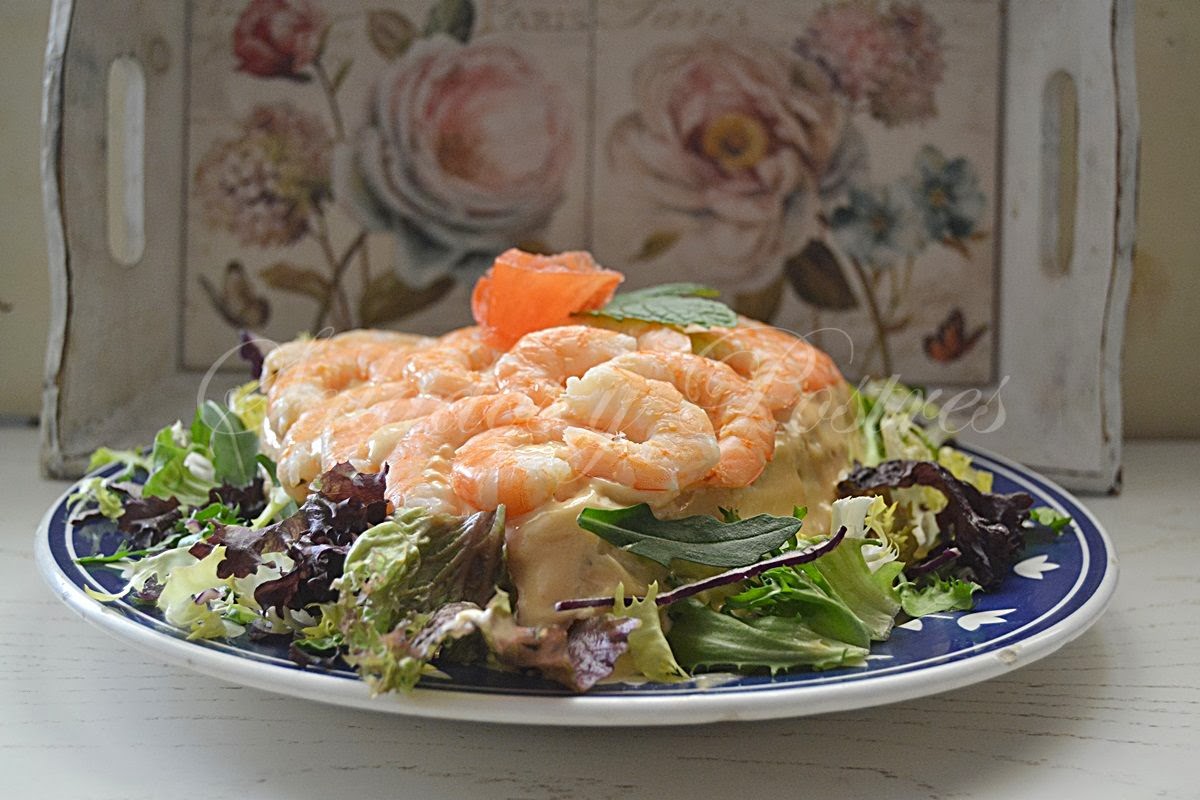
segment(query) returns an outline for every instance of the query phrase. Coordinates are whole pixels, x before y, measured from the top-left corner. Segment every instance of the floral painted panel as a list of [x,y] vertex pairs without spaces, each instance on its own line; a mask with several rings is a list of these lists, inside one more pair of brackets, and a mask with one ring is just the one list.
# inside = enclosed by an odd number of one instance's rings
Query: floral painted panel
[[372,325],[437,332],[468,322],[469,287],[494,254],[514,244],[531,249],[592,249],[603,264],[626,272],[630,287],[684,278],[713,284],[740,311],[815,338],[853,374],[898,371],[918,383],[983,384],[993,379],[996,316],[999,98],[1002,17],[999,2],[837,0],[730,2],[719,0],[457,0],[419,1],[215,0],[193,4],[185,360],[204,368],[227,351],[239,327],[281,340],[298,332]]

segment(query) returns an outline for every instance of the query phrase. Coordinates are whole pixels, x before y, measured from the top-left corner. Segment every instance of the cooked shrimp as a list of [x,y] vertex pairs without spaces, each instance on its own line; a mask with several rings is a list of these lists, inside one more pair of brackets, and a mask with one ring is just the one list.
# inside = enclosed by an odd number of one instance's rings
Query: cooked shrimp
[[544,413],[572,424],[563,431],[568,463],[577,471],[590,476],[604,478],[635,489],[673,492],[706,476],[719,461],[720,451],[712,425],[704,411],[689,401],[670,383],[649,379],[630,370],[616,367],[609,362],[590,369],[583,377],[569,379],[564,395]]
[[727,487],[747,486],[759,476],[774,452],[776,422],[761,401],[761,395],[729,366],[697,355],[675,352],[640,352],[620,356],[610,361],[611,365],[634,372],[646,378],[670,383],[687,399],[705,411],[717,436],[721,454],[720,460],[705,480],[710,484]]
[[621,333],[634,337],[637,341],[637,350],[661,352],[692,352],[692,342],[689,336],[676,328],[663,324],[632,319],[616,320],[601,316],[583,317],[583,320],[588,326]]
[[553,496],[560,486],[573,478],[575,473],[565,458],[565,447],[562,437],[566,424],[560,419],[540,417],[512,425],[497,427],[474,436],[455,453],[451,477],[452,485],[456,494],[478,509],[489,510],[504,504],[510,517],[520,515],[539,507]]
[[327,470],[337,463],[348,460],[354,462],[364,469],[372,471],[368,453],[370,438],[381,428],[389,424],[413,422],[429,415],[446,405],[447,401],[434,397],[422,395],[415,397],[386,400],[372,405],[352,414],[330,419],[322,435],[323,464],[321,470]]
[[545,329],[528,334],[521,338],[512,349],[498,360],[495,367],[496,379],[501,390],[522,392],[541,405],[547,405],[560,395],[568,378],[581,376],[589,369],[620,354],[634,351],[638,345],[637,340],[623,333],[580,325],[572,325]]
[[829,356],[809,343],[782,330],[742,317],[738,328],[726,330],[714,330],[692,335],[698,353],[725,363],[752,383],[763,395],[763,401],[778,419],[786,419],[802,395],[820,390],[843,382],[841,374]]
[[341,334],[328,339],[298,340],[284,344],[269,353],[265,360],[261,384],[268,397],[267,421],[274,437],[280,442],[302,413],[323,403],[335,394],[370,377],[372,365],[400,354],[408,354],[429,346],[432,339],[387,331],[363,330]]
[[468,396],[494,393],[496,389],[491,369],[502,352],[487,344],[479,327],[468,327],[453,331],[438,338],[429,346],[418,351],[396,354],[375,365],[372,374],[375,379],[412,381],[414,394],[425,394],[452,400]]
[[656,352],[671,352],[692,353],[692,348],[691,340],[687,335],[676,329],[665,326],[647,326],[647,328],[636,334],[637,338],[638,350]]
[[301,414],[285,436],[277,460],[277,473],[283,487],[298,499],[303,499],[308,483],[323,471],[344,460],[361,459],[366,455],[368,439],[379,428],[389,423],[416,418],[431,413],[446,402],[435,398],[410,396],[412,388],[405,382],[366,383],[344,391]]
[[463,502],[455,495],[450,478],[451,461],[455,451],[473,437],[490,429],[531,419],[537,412],[537,406],[525,395],[512,393],[468,397],[452,402],[413,425],[384,460],[388,465],[386,497],[397,507],[425,507],[431,510],[453,513],[462,511]]
[[327,338],[303,338],[284,343],[273,349],[265,358],[261,382],[263,390],[270,391],[285,374],[288,381],[297,380],[291,373],[293,369],[315,361],[321,360],[336,352],[340,361],[361,363],[364,374],[369,367],[372,357],[382,353],[406,353],[429,346],[435,342],[433,338],[385,330],[364,329],[350,331]]

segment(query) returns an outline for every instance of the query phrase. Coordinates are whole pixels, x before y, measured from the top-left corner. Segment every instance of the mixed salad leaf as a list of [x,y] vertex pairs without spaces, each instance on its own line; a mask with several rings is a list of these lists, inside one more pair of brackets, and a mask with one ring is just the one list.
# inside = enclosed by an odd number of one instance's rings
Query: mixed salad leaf
[[[125,599],[152,607],[193,638],[284,635],[300,664],[351,665],[378,692],[410,689],[439,665],[484,661],[496,668],[535,672],[580,692],[615,674],[671,683],[704,669],[765,670],[849,668],[864,665],[873,642],[886,640],[900,619],[973,608],[975,594],[998,586],[1035,526],[1059,534],[1071,520],[1050,508],[1032,509],[1028,495],[992,493],[991,475],[975,468],[967,456],[945,445],[928,403],[905,387],[866,384],[856,395],[864,437],[859,462],[839,484],[829,530],[806,529],[806,514],[741,516],[735,508],[720,508],[720,516],[659,517],[649,505],[583,509],[577,526],[646,562],[662,579],[645,587],[614,586],[606,596],[563,599],[556,622],[527,626],[515,618],[504,554],[505,508],[458,517],[390,506],[385,497],[386,472],[364,474],[345,462],[320,475],[299,505],[277,486],[274,464],[259,451],[257,437],[266,399],[249,383],[221,402],[204,402],[186,427],[178,422],[159,431],[149,452],[98,450],[92,466],[118,468],[81,482],[70,503],[76,525],[104,519],[122,536],[117,549],[78,559],[91,568],[120,570],[125,587],[99,601]],[[618,296],[598,313],[658,321],[685,313],[678,301],[714,302],[702,286],[680,285]]]
[[961,572],[988,589],[996,589],[1024,546],[1022,530],[1029,514],[1033,499],[1026,493],[1005,494],[985,493],[966,481],[960,480],[940,464],[924,461],[894,460],[872,467],[859,467],[837,486],[841,495],[871,495],[918,486],[933,488],[945,497],[945,506],[934,515],[938,528],[944,536],[937,548],[955,548],[961,552],[957,560]]

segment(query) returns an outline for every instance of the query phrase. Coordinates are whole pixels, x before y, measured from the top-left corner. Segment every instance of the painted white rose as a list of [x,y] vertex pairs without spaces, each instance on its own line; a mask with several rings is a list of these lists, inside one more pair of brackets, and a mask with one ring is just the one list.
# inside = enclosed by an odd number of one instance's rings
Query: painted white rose
[[349,144],[339,146],[335,160],[335,196],[367,229],[392,231],[397,237],[396,269],[406,281],[420,286],[455,270],[480,270],[499,252],[522,240],[536,237],[559,205],[572,149],[570,111],[561,94],[520,51],[498,42],[485,40],[462,44],[445,36],[418,41],[377,83],[367,123]]
[[813,230],[817,194],[838,191],[846,173],[862,166],[866,154],[861,139],[848,127],[845,109],[835,97],[827,75],[813,63],[770,43],[754,40],[703,39],[691,44],[663,46],[637,67],[634,78],[637,110],[618,121],[608,139],[613,167],[628,174],[661,211],[657,227],[673,227],[683,234],[668,256],[691,279],[741,290],[759,289],[779,275],[782,260],[801,248]]

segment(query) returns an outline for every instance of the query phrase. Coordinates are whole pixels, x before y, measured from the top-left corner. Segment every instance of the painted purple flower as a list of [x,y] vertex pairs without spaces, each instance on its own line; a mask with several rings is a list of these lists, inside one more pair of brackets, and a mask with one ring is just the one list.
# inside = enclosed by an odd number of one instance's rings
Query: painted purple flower
[[798,52],[813,59],[827,71],[839,91],[854,104],[864,103],[872,116],[891,126],[928,119],[936,115],[934,91],[944,76],[945,62],[942,52],[942,29],[917,2],[893,2],[883,13],[872,0],[846,0],[823,7],[814,14],[804,35],[797,44]]
[[944,77],[945,65],[941,41],[942,29],[916,2],[891,4],[886,19],[897,45],[891,69],[883,78],[879,91],[871,95],[869,102],[871,114],[889,126],[930,119],[937,115],[934,90]]
[[293,243],[308,231],[312,212],[329,193],[329,157],[331,141],[319,119],[287,102],[257,105],[242,122],[240,134],[236,138],[214,142],[196,167],[194,192],[200,201],[208,226],[230,232],[244,245],[267,247]]
[[798,49],[805,55],[814,59],[827,70],[838,89],[853,102],[864,100],[880,91],[882,77],[889,72],[896,57],[894,35],[872,3],[857,0],[824,6],[812,15],[804,38],[798,44]]

